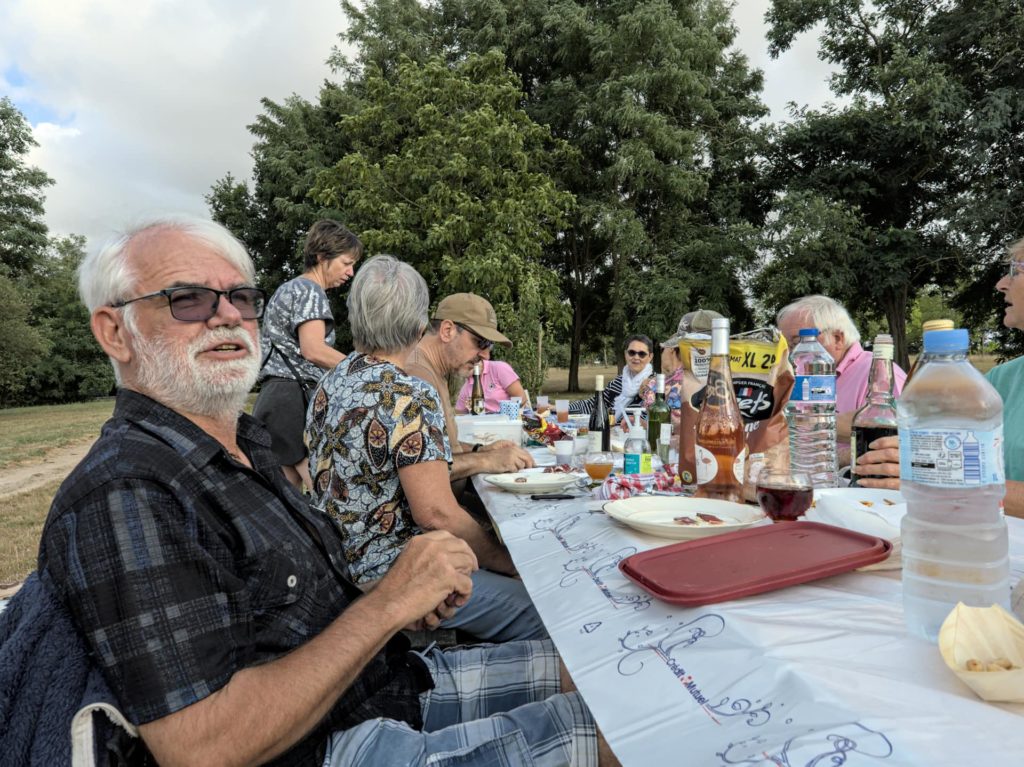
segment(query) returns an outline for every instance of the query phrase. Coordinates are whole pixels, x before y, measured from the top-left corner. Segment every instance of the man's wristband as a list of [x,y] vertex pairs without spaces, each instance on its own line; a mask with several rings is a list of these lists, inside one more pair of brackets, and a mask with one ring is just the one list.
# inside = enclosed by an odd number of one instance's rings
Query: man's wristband
[[484,446],[480,443],[475,443],[472,448],[471,452],[477,452]]

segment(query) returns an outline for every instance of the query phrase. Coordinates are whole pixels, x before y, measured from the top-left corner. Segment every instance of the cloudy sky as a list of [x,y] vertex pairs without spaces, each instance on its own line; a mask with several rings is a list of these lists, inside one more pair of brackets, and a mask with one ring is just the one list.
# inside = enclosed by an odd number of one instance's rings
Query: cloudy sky
[[[173,212],[208,213],[203,197],[213,182],[229,171],[242,180],[250,176],[252,138],[245,128],[260,111],[260,97],[282,100],[293,93],[314,99],[321,82],[332,75],[325,62],[345,21],[337,0],[104,0],[1,0],[0,5],[0,94],[9,96],[30,121],[39,145],[28,158],[57,182],[47,191],[47,221],[53,234],[84,233],[94,248],[127,222],[151,214]],[[785,117],[787,101],[818,105],[827,99],[826,70],[816,59],[814,38],[805,38],[779,60],[770,60],[765,49],[763,15],[767,0],[737,0],[735,16],[740,32],[738,45],[767,77],[763,99],[778,120]]]

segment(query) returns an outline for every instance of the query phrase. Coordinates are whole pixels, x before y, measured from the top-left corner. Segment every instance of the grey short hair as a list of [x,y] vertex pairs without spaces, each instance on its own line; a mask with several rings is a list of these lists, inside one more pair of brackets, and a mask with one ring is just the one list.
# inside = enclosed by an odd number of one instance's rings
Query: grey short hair
[[358,271],[353,279],[347,300],[347,307],[354,348],[361,353],[394,353],[410,346],[418,341],[428,322],[429,293],[425,280],[413,267],[390,255],[382,254],[370,258]]
[[776,323],[780,324],[788,314],[799,313],[809,315],[814,326],[822,333],[829,331],[837,331],[842,332],[847,343],[851,345],[860,342],[861,337],[859,332],[846,309],[839,303],[832,298],[822,295],[809,295],[796,300],[781,309],[777,314]]
[[98,307],[109,305],[119,300],[131,298],[129,294],[138,280],[138,275],[134,274],[128,264],[128,256],[133,242],[142,235],[156,233],[162,230],[176,231],[207,244],[219,253],[240,272],[248,283],[255,284],[255,271],[253,263],[244,246],[223,226],[210,220],[187,216],[165,216],[138,223],[84,259],[78,270],[80,296],[91,313]]

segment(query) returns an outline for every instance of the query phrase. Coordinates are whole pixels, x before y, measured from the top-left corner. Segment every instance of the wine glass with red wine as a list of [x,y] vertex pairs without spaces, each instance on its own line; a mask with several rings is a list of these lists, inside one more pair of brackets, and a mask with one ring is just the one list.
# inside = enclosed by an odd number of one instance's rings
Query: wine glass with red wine
[[756,485],[756,496],[761,509],[775,522],[796,520],[810,508],[813,498],[813,486],[808,474],[784,469],[765,468],[758,475]]

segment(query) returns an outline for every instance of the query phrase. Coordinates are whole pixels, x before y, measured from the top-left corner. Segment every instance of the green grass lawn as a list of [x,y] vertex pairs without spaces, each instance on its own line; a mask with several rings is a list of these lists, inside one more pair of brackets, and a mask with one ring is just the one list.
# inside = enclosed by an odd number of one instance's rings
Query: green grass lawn
[[111,416],[114,402],[113,397],[86,402],[62,405],[14,408],[0,410],[0,471],[14,464],[40,459],[49,451],[98,437],[102,424]]

